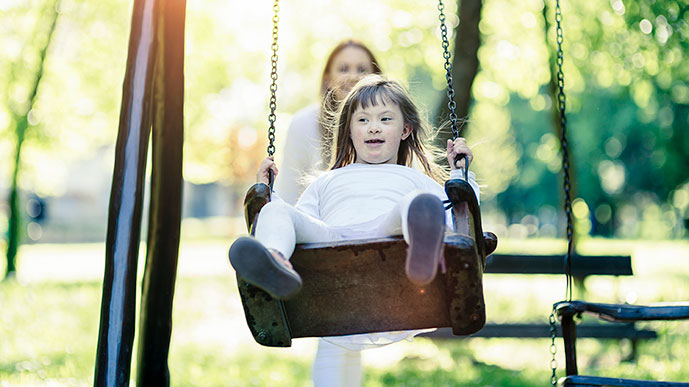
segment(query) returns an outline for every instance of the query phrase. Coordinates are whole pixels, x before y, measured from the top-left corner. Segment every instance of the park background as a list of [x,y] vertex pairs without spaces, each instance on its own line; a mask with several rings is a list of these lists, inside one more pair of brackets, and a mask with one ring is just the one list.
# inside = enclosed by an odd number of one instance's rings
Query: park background
[[[10,207],[5,200],[11,189],[18,138],[23,140],[17,179],[23,220],[16,279],[0,283],[0,385],[92,385],[103,270],[107,212],[131,16],[131,2],[66,0],[55,2],[6,0],[0,4],[0,96],[0,234],[0,251],[6,251]],[[591,278],[584,294],[591,300],[642,303],[689,300],[689,171],[689,69],[686,65],[689,41],[688,1],[599,1],[563,3],[565,85],[574,188],[574,214],[578,252],[590,254],[631,254],[635,272],[632,278]],[[268,2],[208,1],[187,1],[185,88],[184,206],[170,363],[173,385],[300,385],[308,382],[309,364],[315,350],[313,339],[299,340],[288,350],[265,349],[254,345],[244,321],[225,252],[234,237],[244,232],[241,203],[260,160],[265,157],[272,5]],[[534,254],[564,252],[558,129],[554,123],[550,60],[554,51],[553,4],[548,3],[549,36],[547,41],[543,1],[487,0],[482,3],[478,73],[474,79],[469,120],[463,130],[477,158],[472,167],[481,182],[483,227],[499,236],[499,252]],[[328,51],[343,38],[355,37],[370,45],[388,76],[404,80],[431,120],[436,118],[444,95],[445,80],[436,3],[412,1],[293,1],[281,3],[278,94],[277,157],[292,113],[318,99],[320,77]],[[548,340],[476,339],[445,342],[422,340],[365,352],[366,385],[545,385],[550,377]],[[654,324],[661,338],[641,345],[635,362],[617,363],[629,350],[615,342],[581,340],[582,368],[603,374],[689,381],[689,374],[679,366],[689,361],[686,323]],[[526,278],[485,276],[489,321],[547,321],[550,305],[564,297],[564,278],[546,276]],[[457,3],[448,2],[445,9],[451,29],[459,24]],[[26,117],[26,131],[19,134],[21,117]],[[7,270],[3,259],[0,274]]]

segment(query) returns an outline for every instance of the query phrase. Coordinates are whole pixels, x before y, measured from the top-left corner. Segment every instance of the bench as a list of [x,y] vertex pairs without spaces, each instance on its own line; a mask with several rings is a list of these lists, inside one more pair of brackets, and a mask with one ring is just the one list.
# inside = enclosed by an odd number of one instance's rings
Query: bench
[[641,380],[579,375],[578,371],[576,349],[576,339],[580,335],[579,328],[574,322],[574,318],[582,314],[591,314],[606,322],[619,323],[628,323],[638,321],[661,321],[684,320],[689,319],[689,302],[681,303],[658,304],[649,306],[624,304],[610,304],[592,303],[584,301],[563,301],[555,304],[554,308],[561,322],[565,352],[566,366],[566,377],[561,378],[558,383],[558,387],[642,387],[647,386],[662,387],[689,387],[689,383]]
[[[564,274],[563,255],[530,255],[508,254],[492,254],[486,258],[485,274],[509,274],[532,275]],[[586,277],[594,275],[619,276],[629,276],[633,275],[630,256],[615,256],[611,255],[597,256],[572,255],[572,275],[582,282]],[[577,336],[581,338],[614,339],[628,339],[632,342],[631,353],[627,356],[628,360],[635,359],[637,341],[657,338],[657,333],[649,329],[639,329],[632,323],[610,325],[606,324],[585,323],[577,326]],[[468,338],[551,338],[549,323],[488,323],[480,330]],[[433,332],[427,333],[420,336],[436,339],[448,339],[453,338],[451,330],[442,328]],[[563,337],[559,325],[556,329],[556,336]]]

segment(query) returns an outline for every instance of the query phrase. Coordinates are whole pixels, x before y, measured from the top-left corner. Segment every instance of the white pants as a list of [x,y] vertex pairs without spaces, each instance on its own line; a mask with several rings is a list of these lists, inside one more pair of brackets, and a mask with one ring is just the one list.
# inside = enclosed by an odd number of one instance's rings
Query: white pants
[[380,215],[372,220],[362,224],[351,225],[351,227],[332,227],[317,219],[282,201],[269,202],[261,210],[256,221],[255,236],[265,247],[277,250],[287,258],[291,257],[296,244],[303,243],[331,242],[349,239],[375,238],[402,234],[409,244],[407,221],[407,215],[410,203],[416,196],[426,192],[418,190],[409,193],[402,197],[396,206],[389,211]]
[[361,351],[349,350],[319,338],[317,352],[312,369],[312,380],[315,387],[360,387],[362,384],[362,374]]

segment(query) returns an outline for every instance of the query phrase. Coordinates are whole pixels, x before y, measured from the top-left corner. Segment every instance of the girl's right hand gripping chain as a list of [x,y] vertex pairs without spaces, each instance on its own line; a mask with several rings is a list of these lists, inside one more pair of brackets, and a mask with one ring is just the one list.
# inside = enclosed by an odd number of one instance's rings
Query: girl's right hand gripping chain
[[273,180],[278,174],[278,170],[275,164],[273,156],[269,156],[263,160],[259,167],[256,178],[257,183],[263,183],[267,185],[270,185],[269,170],[273,170]]
[[[466,169],[473,159],[473,154],[471,150],[466,143],[465,138],[459,137],[454,140],[447,139],[447,158],[451,169],[464,169],[466,172]],[[455,162],[460,155],[463,156],[459,163]]]

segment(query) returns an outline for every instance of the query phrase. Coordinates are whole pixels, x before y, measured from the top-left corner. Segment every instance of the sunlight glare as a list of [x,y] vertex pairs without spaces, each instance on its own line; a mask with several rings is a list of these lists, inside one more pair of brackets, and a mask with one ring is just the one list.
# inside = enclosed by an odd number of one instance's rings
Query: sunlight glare
[[519,47],[505,40],[500,40],[497,45],[497,53],[500,58],[511,60],[517,60],[520,56],[520,51]]
[[608,160],[603,160],[598,167],[598,172],[601,182],[601,186],[606,193],[611,194],[619,193],[623,188],[625,181],[625,168],[622,163]]
[[258,139],[258,134],[256,130],[250,127],[246,126],[239,129],[238,138],[239,146],[244,149],[249,149],[255,144]]
[[403,10],[396,10],[393,14],[391,19],[392,23],[395,28],[405,29],[413,26],[413,19],[412,15],[408,12]]
[[0,131],[10,125],[10,116],[8,112],[4,109],[0,109]]
[[586,219],[589,215],[589,209],[587,204],[584,200],[580,198],[576,198],[573,202],[572,208],[574,216],[577,218]]
[[672,196],[672,202],[675,207],[679,210],[683,212],[689,207],[689,184],[685,184],[682,188],[675,190]]
[[652,31],[653,26],[652,25],[650,21],[646,19],[644,19],[639,23],[639,27],[641,31],[645,34],[650,34]]
[[521,16],[521,22],[524,27],[528,29],[534,28],[537,26],[537,22],[535,16],[530,12],[523,12]]
[[623,15],[625,12],[625,7],[622,1],[623,0],[611,0],[611,5],[615,13],[619,15]]
[[672,33],[672,27],[668,23],[666,18],[662,14],[656,18],[656,32],[655,36],[658,42],[662,45],[666,43],[669,37]]

